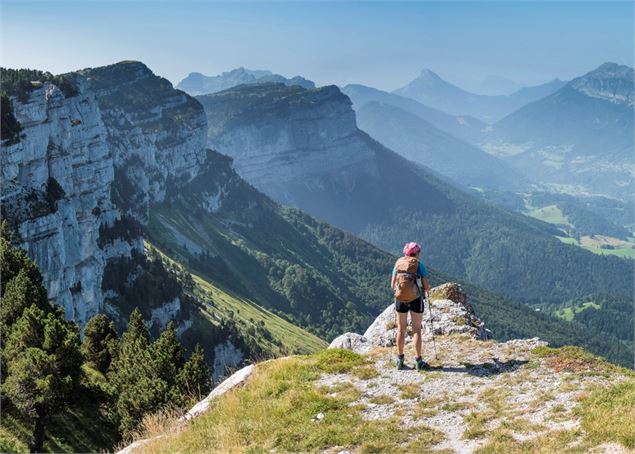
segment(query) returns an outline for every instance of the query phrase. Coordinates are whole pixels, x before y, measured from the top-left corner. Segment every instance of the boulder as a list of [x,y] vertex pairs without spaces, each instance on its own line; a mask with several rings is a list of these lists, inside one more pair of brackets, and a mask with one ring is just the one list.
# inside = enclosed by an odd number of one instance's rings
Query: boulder
[[[422,332],[424,337],[431,337],[432,332],[437,335],[466,334],[477,339],[484,340],[492,338],[492,332],[485,328],[484,323],[476,315],[472,306],[467,302],[467,298],[460,285],[456,283],[447,283],[432,289],[430,297],[425,306],[422,323]],[[396,341],[396,316],[393,304],[390,304],[375,320],[368,328],[362,337],[371,344],[385,347],[394,345]],[[409,316],[406,343],[411,343],[411,321]]]
[[334,339],[328,347],[329,349],[336,348],[348,349],[357,353],[367,353],[371,349],[372,345],[367,338],[359,334],[355,333],[348,332],[341,335]]

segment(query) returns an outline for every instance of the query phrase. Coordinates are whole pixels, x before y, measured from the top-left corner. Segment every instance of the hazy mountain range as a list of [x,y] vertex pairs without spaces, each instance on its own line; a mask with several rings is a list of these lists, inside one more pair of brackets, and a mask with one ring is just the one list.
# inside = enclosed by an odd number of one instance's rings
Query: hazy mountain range
[[271,82],[282,83],[288,85],[298,85],[307,88],[314,88],[315,84],[311,81],[299,76],[288,78],[267,70],[251,70],[241,67],[221,74],[216,76],[208,76],[195,72],[190,73],[187,77],[177,84],[176,88],[184,91],[193,96],[201,94],[213,93],[242,84],[264,83]]
[[[355,116],[350,100],[333,85],[310,90],[278,84],[236,87],[222,92],[197,98],[204,106],[208,121],[208,145],[234,158],[235,168],[247,181],[281,203],[299,207],[311,214],[355,233],[388,250],[396,252],[405,238],[422,238],[426,256],[431,265],[489,289],[524,300],[571,298],[580,292],[595,292],[611,281],[611,291],[628,294],[631,290],[628,283],[633,264],[615,257],[602,257],[561,244],[554,236],[560,232],[546,224],[500,210],[467,194],[388,149],[357,128]],[[592,268],[601,273],[603,278],[594,273],[581,277]],[[565,283],[572,278],[579,283]]]
[[394,93],[411,98],[431,107],[439,109],[454,115],[472,115],[484,121],[492,122],[501,118],[528,103],[542,98],[554,92],[563,86],[565,82],[555,79],[547,83],[532,87],[525,87],[507,96],[491,96],[474,94],[464,90],[446,81],[429,69],[424,69],[417,78],[400,88],[396,89]]
[[633,198],[635,166],[633,160],[633,110],[635,95],[633,84],[633,68],[612,63],[606,63],[594,70],[571,81],[554,93],[537,101],[528,104],[493,125],[490,132],[483,138],[482,147],[494,155],[504,158],[509,163],[540,181],[566,192],[607,195],[625,200]]

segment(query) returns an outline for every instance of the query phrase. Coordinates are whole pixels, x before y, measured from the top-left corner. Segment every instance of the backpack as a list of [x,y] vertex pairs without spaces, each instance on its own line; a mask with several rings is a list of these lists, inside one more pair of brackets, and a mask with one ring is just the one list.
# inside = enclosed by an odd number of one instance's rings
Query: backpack
[[395,264],[396,272],[395,295],[395,299],[400,302],[411,302],[420,296],[419,288],[416,282],[418,270],[419,260],[415,257],[404,256],[398,259]]

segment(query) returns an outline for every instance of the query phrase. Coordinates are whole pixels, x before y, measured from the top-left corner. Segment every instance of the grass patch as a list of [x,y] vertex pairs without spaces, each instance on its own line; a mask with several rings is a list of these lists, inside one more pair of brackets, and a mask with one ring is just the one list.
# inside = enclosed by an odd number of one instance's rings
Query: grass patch
[[374,396],[369,399],[369,402],[380,405],[385,405],[393,403],[396,400],[392,397],[387,395],[377,395],[379,396]]
[[557,452],[578,453],[583,453],[587,452],[587,447],[581,445],[574,447],[570,446],[581,437],[580,432],[575,430],[556,430],[540,436],[536,438],[522,442],[516,440],[509,429],[499,428],[492,432],[486,444],[476,449],[474,454],[552,454]]
[[321,351],[314,355],[317,362],[317,367],[322,371],[328,373],[343,373],[351,371],[352,368],[368,364],[368,360],[362,356],[349,350],[343,349],[327,349]]
[[635,448],[635,380],[607,387],[602,386],[598,387],[591,392],[588,398],[584,399],[575,412],[581,417],[581,424],[587,435],[587,439],[594,444],[599,444],[612,441],[619,443],[628,448]]
[[443,411],[450,412],[454,412],[468,408],[470,406],[468,403],[464,402],[454,402],[452,403],[447,403],[443,405],[440,409]]
[[422,400],[418,402],[418,410],[417,415],[425,417],[430,417],[435,415],[439,413],[438,406],[444,402],[445,402],[445,398],[435,398],[429,399]]
[[400,397],[403,399],[413,399],[419,396],[420,392],[420,386],[416,384],[412,383],[410,384],[405,384],[401,386],[400,387],[401,393]]
[[368,380],[377,377],[379,373],[374,366],[370,365],[367,366],[357,367],[353,369],[351,373],[356,377],[362,380]]
[[547,359],[546,365],[558,373],[563,372],[572,372],[584,375],[602,374],[606,376],[612,373],[620,373],[629,376],[635,376],[635,373],[631,370],[617,366],[609,362],[605,359],[594,355],[579,347],[569,346],[555,348],[544,346],[540,346],[531,351],[537,356]]
[[474,411],[464,417],[467,427],[463,434],[463,439],[472,439],[481,438],[488,433],[486,426],[489,422],[495,418],[496,414],[490,410],[485,410],[481,411]]
[[562,212],[558,206],[554,205],[551,205],[531,210],[527,214],[532,217],[543,221],[549,223],[557,225],[571,225],[569,220]]
[[[333,396],[333,387],[316,388],[315,383],[323,373],[343,373],[365,363],[365,358],[349,351],[333,349],[320,352],[314,355],[294,357],[283,361],[273,361],[259,365],[247,386],[228,393],[212,403],[210,411],[195,420],[181,432],[168,435],[142,447],[141,451],[153,453],[192,452],[268,452],[273,449],[279,452],[314,452],[336,446],[366,452],[403,452],[408,443],[417,440],[421,443],[430,443],[440,437],[434,430],[416,427],[404,428],[399,418],[377,421],[367,421],[362,418],[355,403],[359,396],[359,391],[353,386],[343,387]],[[320,413],[325,415],[319,419],[315,417]]]
[[542,425],[533,423],[523,418],[517,418],[507,418],[503,420],[498,429],[506,429],[515,432],[525,433],[536,432],[543,430],[545,428]]

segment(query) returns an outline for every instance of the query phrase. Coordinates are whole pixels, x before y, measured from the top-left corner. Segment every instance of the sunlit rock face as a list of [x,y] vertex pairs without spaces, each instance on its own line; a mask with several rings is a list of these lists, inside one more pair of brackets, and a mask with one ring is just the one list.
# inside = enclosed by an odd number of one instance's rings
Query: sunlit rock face
[[13,99],[14,113],[23,128],[21,141],[12,145],[3,145],[1,161],[3,187],[2,196],[3,213],[17,229],[20,237],[16,239],[40,267],[50,298],[64,308],[67,317],[82,323],[101,310],[102,305],[101,278],[106,262],[111,254],[128,253],[129,246],[112,249],[98,247],[100,226],[113,222],[120,217],[111,201],[110,194],[114,176],[113,160],[106,141],[107,135],[95,97],[84,78],[76,77],[79,94],[68,98],[54,85],[46,83],[40,88],[33,90],[26,102]]
[[[66,316],[82,325],[92,316],[105,310],[105,301],[117,298],[111,290],[101,288],[104,274],[111,260],[130,257],[133,250],[143,253],[143,243],[139,232],[131,234],[130,223],[147,223],[149,205],[197,175],[206,156],[206,119],[201,105],[183,92],[174,89],[168,81],[156,76],[140,62],[124,62],[105,67],[83,70],[69,75],[77,93],[65,94],[56,86],[48,82],[30,92],[27,99],[12,98],[14,113],[23,130],[19,143],[4,143],[1,156],[3,217],[8,219],[17,233],[15,240],[39,265],[50,299],[64,308]],[[169,312],[176,313],[179,309],[172,300]],[[117,311],[109,307],[106,311],[117,318]]]
[[124,62],[117,64],[83,71],[95,93],[107,133],[107,142],[113,156],[115,170],[114,201],[123,210],[143,223],[147,221],[149,203],[163,200],[168,189],[190,180],[197,175],[205,158],[206,120],[203,110],[198,102],[181,91],[173,89],[170,82],[153,74],[151,70],[139,62]]

